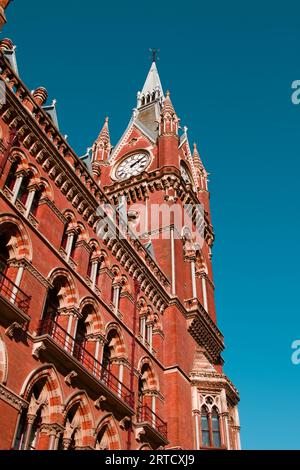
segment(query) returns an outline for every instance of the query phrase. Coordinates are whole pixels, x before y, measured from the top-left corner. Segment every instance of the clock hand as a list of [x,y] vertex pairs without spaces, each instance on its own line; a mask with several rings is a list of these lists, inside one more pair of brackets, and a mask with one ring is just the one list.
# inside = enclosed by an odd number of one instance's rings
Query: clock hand
[[130,164],[130,168],[133,168],[137,163],[138,165],[139,161],[134,162],[131,166]]

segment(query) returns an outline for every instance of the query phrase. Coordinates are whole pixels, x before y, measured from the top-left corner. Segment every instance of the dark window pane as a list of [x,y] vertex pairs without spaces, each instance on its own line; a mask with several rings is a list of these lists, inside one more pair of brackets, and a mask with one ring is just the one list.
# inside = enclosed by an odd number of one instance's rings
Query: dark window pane
[[201,427],[203,431],[207,431],[209,430],[208,417],[206,415],[202,415],[201,418]]
[[219,421],[218,416],[214,415],[212,417],[212,427],[213,431],[219,431]]
[[220,433],[218,431],[214,431],[213,434],[213,446],[216,447],[221,447]]
[[202,431],[202,444],[203,446],[208,447],[210,446],[210,442],[209,431]]

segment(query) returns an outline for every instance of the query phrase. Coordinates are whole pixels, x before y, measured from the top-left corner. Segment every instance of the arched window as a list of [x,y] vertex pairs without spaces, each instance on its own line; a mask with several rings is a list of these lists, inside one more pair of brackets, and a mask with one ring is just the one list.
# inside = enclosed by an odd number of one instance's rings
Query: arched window
[[21,201],[24,206],[26,205],[27,200],[29,193],[29,189],[28,189],[30,181],[32,175],[30,174],[26,174],[23,178],[21,183],[20,188],[17,195],[17,199]]
[[0,233],[0,272],[4,274],[6,274],[6,273],[8,266],[8,261],[10,257],[8,247],[8,245],[10,237],[8,233],[4,232],[5,233]]
[[16,173],[18,169],[19,164],[19,160],[15,160],[12,164],[9,171],[6,181],[5,186],[6,186],[12,191],[13,191],[16,181]]
[[72,246],[70,250],[70,257],[73,258],[75,254],[76,245],[79,237],[79,232],[77,229],[74,233],[73,239],[72,242]]
[[92,249],[90,253],[88,266],[88,270],[87,274],[90,279],[91,279],[93,286],[94,286],[98,285],[100,270],[100,260],[96,258],[95,260],[96,251],[96,247],[92,245]]
[[56,285],[48,291],[48,293],[45,305],[44,311],[42,316],[43,320],[47,321],[48,320],[55,320],[56,317],[58,313],[58,311],[60,304],[59,296],[60,286]]
[[78,321],[77,326],[75,340],[73,356],[76,358],[80,361],[82,361],[84,357],[85,350],[84,349],[86,345],[87,338],[87,327],[86,322],[88,314],[87,310],[86,310]]
[[35,383],[29,398],[29,404],[28,409],[24,410],[20,418],[16,435],[15,441],[13,446],[15,450],[34,450],[38,448],[40,431],[42,422],[43,411],[46,404],[46,380],[45,378]]
[[207,447],[220,448],[222,444],[221,442],[220,425],[219,414],[217,408],[215,407],[212,408],[211,412],[209,412],[206,406],[203,406],[201,410],[201,427],[202,447]]
[[201,421],[202,441],[202,446],[206,447],[210,447],[211,444],[210,439],[209,417],[209,413],[206,407],[202,407],[201,416]]
[[32,215],[36,216],[37,214],[37,210],[44,190],[44,187],[41,187],[36,191],[31,205],[30,212]]
[[[73,296],[72,287],[66,276],[62,274],[55,277],[52,283],[53,287],[48,290],[47,296],[44,307],[40,324],[39,334],[49,334],[55,339],[58,344],[65,345],[65,339],[68,328],[69,320],[69,315],[62,315],[60,311],[70,308],[73,304]],[[68,341],[69,352],[72,352],[72,341]]]
[[97,436],[96,443],[96,450],[109,450],[110,446],[110,437],[109,435],[107,426],[103,426],[101,430],[99,432]]
[[147,406],[152,409],[153,402],[152,397],[146,394],[147,391],[156,389],[156,385],[152,369],[148,363],[146,363],[142,366],[139,378],[138,387],[138,402],[139,406]]
[[74,256],[75,252],[76,245],[79,235],[80,231],[76,227],[72,227],[73,223],[73,222],[70,217],[71,216],[67,216],[67,220],[64,227],[64,230],[62,238],[61,246],[64,250],[66,252],[67,260]]
[[106,371],[109,371],[111,367],[112,352],[112,348],[113,349],[111,344],[114,336],[114,331],[111,331],[108,336],[107,339],[107,341],[104,346],[103,351],[103,359],[102,364],[104,369],[103,370],[103,377],[101,378],[105,378]]
[[218,448],[221,447],[220,425],[218,410],[215,408],[213,408],[212,415],[211,414],[212,426],[212,436],[213,446]]
[[61,246],[65,251],[67,247],[68,237],[68,233],[69,225],[70,221],[69,220],[65,223],[61,244]]
[[68,412],[66,417],[65,424],[65,431],[60,437],[58,448],[60,450],[75,450],[77,445],[79,445],[80,435],[80,420],[79,411],[80,405],[77,403],[75,403]]

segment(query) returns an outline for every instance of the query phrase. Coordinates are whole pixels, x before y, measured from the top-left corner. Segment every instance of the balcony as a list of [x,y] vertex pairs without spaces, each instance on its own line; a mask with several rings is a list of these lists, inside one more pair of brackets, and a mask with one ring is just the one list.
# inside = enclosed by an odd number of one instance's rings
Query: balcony
[[165,422],[146,405],[142,406],[139,406],[137,412],[137,428],[143,428],[141,433],[145,438],[145,440],[149,440],[150,442],[155,444],[156,447],[164,446],[168,444],[167,433],[167,423]]
[[29,309],[31,297],[26,294],[7,277],[4,273],[0,272],[0,297],[1,319],[5,321],[9,325],[15,323],[21,326],[27,324],[30,320],[29,313]]
[[198,344],[203,347],[208,358],[213,364],[223,364],[223,360],[221,354],[224,349],[224,340],[223,336],[218,328],[200,302],[196,299],[190,299],[185,302],[187,311],[188,331]]
[[134,394],[106,368],[79,342],[72,337],[55,321],[51,319],[41,321],[35,340],[33,355],[39,357],[40,353],[59,366],[66,375],[65,381],[70,384],[70,380],[79,380],[80,384],[84,384],[94,394],[97,401],[105,407],[107,403],[111,407],[122,415],[125,414],[134,415]]

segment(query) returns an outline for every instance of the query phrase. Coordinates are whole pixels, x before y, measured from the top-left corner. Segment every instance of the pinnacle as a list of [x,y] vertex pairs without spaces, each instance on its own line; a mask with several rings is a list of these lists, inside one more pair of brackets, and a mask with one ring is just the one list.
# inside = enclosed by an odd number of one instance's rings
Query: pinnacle
[[170,97],[170,93],[169,89],[166,93],[166,97],[163,104],[162,113],[164,114],[166,113],[175,114],[175,111],[172,103]]
[[204,168],[197,148],[197,144],[195,142],[194,145],[194,150],[193,154],[194,162],[195,166],[198,166],[200,168]]
[[104,124],[100,133],[97,140],[98,142],[101,141],[105,142],[106,143],[110,143],[110,137],[108,124],[109,120],[108,116],[107,118],[106,116]]

